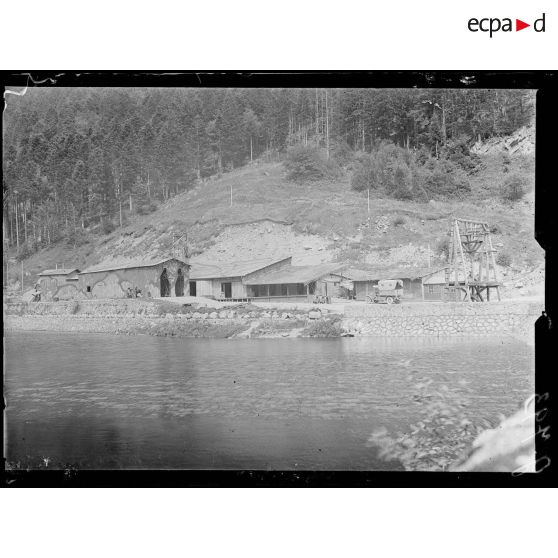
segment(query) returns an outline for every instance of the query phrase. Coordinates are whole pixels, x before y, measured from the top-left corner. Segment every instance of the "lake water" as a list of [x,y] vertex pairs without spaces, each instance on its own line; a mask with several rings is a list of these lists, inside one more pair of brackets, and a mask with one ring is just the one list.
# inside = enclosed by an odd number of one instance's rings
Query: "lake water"
[[513,413],[534,389],[534,349],[514,339],[387,339],[369,338],[314,339],[182,339],[144,336],[26,333],[10,333],[6,339],[7,460],[35,465],[48,457],[56,467],[68,463],[84,468],[108,469],[119,468],[360,470],[395,468],[377,457],[375,449],[366,446],[372,430],[384,426],[391,432],[404,431],[419,419],[420,405],[413,401],[409,372],[433,380],[433,386],[446,385],[462,391],[470,400],[465,414],[475,419],[484,418],[496,425],[500,414]]

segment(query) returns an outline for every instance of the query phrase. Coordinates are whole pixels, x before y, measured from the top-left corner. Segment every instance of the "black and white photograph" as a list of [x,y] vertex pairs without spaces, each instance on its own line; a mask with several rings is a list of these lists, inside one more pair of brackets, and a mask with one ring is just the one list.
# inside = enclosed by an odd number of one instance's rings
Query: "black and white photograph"
[[545,256],[534,235],[536,90],[515,88],[389,87],[165,87],[51,86],[47,84],[6,87],[3,120],[4,457],[8,474],[61,470],[69,479],[83,471],[139,470],[491,472],[527,474],[535,472],[535,322],[544,310]]

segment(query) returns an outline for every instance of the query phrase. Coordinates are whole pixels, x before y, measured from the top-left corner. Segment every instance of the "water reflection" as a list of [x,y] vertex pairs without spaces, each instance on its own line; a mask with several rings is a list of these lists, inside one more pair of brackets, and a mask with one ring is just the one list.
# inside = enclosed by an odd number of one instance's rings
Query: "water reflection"
[[513,340],[445,339],[332,339],[195,340],[149,337],[20,333],[7,338],[8,460],[51,458],[56,461],[79,463],[81,467],[106,467],[368,469],[388,467],[366,445],[370,431],[383,425],[391,431],[404,430],[417,418],[408,379],[409,372],[429,377],[437,384],[451,383],[470,397],[469,415],[496,421],[499,413],[510,414],[533,390],[533,350]]

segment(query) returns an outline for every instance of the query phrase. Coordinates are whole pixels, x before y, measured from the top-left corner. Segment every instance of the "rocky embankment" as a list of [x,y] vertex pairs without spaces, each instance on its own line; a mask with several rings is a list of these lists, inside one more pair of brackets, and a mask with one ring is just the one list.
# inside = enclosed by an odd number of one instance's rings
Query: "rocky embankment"
[[182,305],[153,300],[134,299],[130,300],[98,300],[31,303],[12,303],[4,305],[5,330],[22,330],[132,334],[146,334],[163,336],[224,338],[229,337],[289,337],[312,336],[338,336],[342,333],[339,326],[341,316],[327,311],[314,309],[286,311],[261,308],[251,304],[240,304],[219,309],[194,304]]
[[178,304],[158,300],[128,299],[122,300],[96,300],[29,303],[20,302],[4,304],[5,330],[27,330],[92,332],[126,334],[144,334],[187,337],[324,337],[356,336],[387,337],[416,336],[510,335],[532,343],[535,320],[541,315],[542,304],[536,303],[499,302],[483,304],[439,303],[384,305],[347,304],[334,311],[319,307],[285,309],[263,308],[249,303],[245,303],[216,308],[194,304]]

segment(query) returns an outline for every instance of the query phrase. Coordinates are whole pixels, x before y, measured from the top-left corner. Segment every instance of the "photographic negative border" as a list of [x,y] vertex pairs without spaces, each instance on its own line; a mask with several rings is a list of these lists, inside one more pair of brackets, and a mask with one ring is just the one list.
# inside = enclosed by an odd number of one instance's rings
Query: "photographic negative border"
[[[554,210],[556,201],[555,172],[552,152],[558,127],[558,71],[334,71],[330,72],[300,71],[250,71],[142,72],[43,71],[2,72],[2,86],[53,87],[263,87],[296,88],[300,87],[389,88],[536,89],[535,222],[535,238],[545,251],[546,264],[545,285],[545,310],[535,324],[535,392],[537,473],[468,473],[401,471],[288,471],[230,470],[77,470],[69,474],[62,471],[6,471],[2,460],[3,486],[20,487],[347,487],[472,487],[483,486],[508,487],[549,486],[556,472],[556,401],[555,376],[552,372],[552,347],[556,342],[556,311],[557,295],[552,286],[556,284],[556,230]],[[4,94],[5,104],[9,104],[8,95]]]

